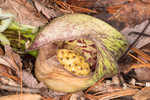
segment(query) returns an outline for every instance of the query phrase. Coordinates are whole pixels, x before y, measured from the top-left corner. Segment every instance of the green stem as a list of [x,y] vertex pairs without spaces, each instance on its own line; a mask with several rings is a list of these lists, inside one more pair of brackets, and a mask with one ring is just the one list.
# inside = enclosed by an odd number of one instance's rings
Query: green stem
[[[30,34],[28,33],[32,34],[36,33],[38,31],[38,27],[35,27],[33,26],[20,24],[14,21],[12,21],[12,23],[8,26],[8,30],[16,31],[20,31],[21,34]],[[34,36],[34,35],[33,34],[33,36]]]
[[[38,32],[39,28],[40,27],[35,27],[33,26],[20,24],[14,21],[15,16],[11,14],[5,12],[4,14],[0,8],[0,40],[2,45],[9,45],[15,50],[18,52],[27,53],[25,52],[28,41],[31,44]],[[34,52],[33,55],[38,54]],[[32,55],[32,52],[29,53]]]
[[2,45],[10,45],[10,43],[8,39],[7,40],[6,36],[1,33],[0,34],[0,40]]
[[[14,50],[20,53],[26,53],[25,51],[27,47],[27,45],[29,46],[32,42],[37,34],[39,29],[40,28],[36,27],[33,26],[20,24],[14,21],[12,21],[12,22],[4,32],[2,32],[5,37],[9,40],[11,47],[13,47]],[[34,56],[38,55],[37,54],[37,52],[36,51],[32,51],[30,52],[26,52]]]

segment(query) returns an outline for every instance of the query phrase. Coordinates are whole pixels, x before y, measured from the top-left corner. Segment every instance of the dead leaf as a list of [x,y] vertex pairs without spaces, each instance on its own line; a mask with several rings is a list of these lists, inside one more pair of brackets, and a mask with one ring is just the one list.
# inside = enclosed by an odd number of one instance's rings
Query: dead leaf
[[149,54],[150,50],[150,43],[148,43],[139,49],[144,50],[142,51],[148,54]]
[[150,60],[150,56],[145,53],[141,50],[134,48],[132,48],[130,49],[139,55],[137,57],[133,55],[130,53],[127,54],[132,57],[138,61],[136,64],[131,65],[131,68],[130,66],[129,70],[134,69],[135,73],[136,73],[135,78],[140,81],[149,81],[150,79],[149,77],[150,73],[150,63],[149,65]]
[[[64,13],[97,13],[96,10],[93,10],[86,8],[78,6],[72,5],[66,2],[64,2],[60,0],[55,0],[56,4],[58,5],[57,8]],[[59,8],[59,6],[60,6],[60,7]]]
[[1,0],[0,3],[1,4],[5,2],[5,0]]
[[52,9],[48,8],[37,1],[34,0],[34,4],[38,12],[42,13],[47,19],[50,19],[55,17],[59,15],[55,14],[58,12],[54,11],[54,9]]
[[136,74],[135,78],[140,81],[149,81],[150,79],[150,68],[146,68],[146,65],[145,68],[138,68],[134,70]]
[[0,77],[2,73],[8,73],[10,71],[6,66],[2,65],[0,65]]
[[7,66],[3,65],[0,65],[0,83],[9,85],[14,86],[18,86],[18,83],[16,83],[20,80],[18,78],[12,75],[11,68],[10,70]]
[[96,1],[97,0],[67,0],[65,1],[71,5],[78,6],[79,7],[83,7],[90,8],[94,6]]
[[91,92],[97,92],[98,94],[102,93],[100,94],[104,93],[117,91],[122,89],[120,86],[113,83],[112,82],[108,83],[101,82],[97,84],[93,86],[94,87],[87,92],[93,91]]
[[96,2],[98,6],[103,7],[111,7],[119,5],[122,5],[127,3],[132,0],[97,0]]
[[[2,66],[0,70],[1,70],[1,76],[4,76],[2,77],[1,78],[1,82],[4,84],[8,84],[14,86],[18,86],[18,81],[21,79],[19,78],[20,76],[20,68],[22,65],[20,56],[12,51],[11,47],[7,46],[5,46],[5,55],[0,56],[0,63],[3,67],[4,65],[4,69]],[[12,71],[16,73],[16,75],[19,75],[17,76],[15,76],[12,74]]]
[[0,9],[1,7],[3,11],[11,13],[16,16],[16,21],[21,23],[22,24],[26,24],[36,26],[40,26],[45,24],[46,22],[47,24],[47,20],[43,17],[41,16],[37,16],[37,13],[35,9],[32,8],[34,7],[30,8],[31,9],[25,7],[24,4],[23,4],[19,2],[17,1],[19,0],[5,0],[5,2],[1,3],[0,4]]
[[134,100],[146,100],[150,99],[150,87],[146,87],[144,88],[140,91],[136,93],[133,97]]
[[141,23],[149,18],[150,14],[149,9],[150,11],[150,4],[149,4],[142,2],[140,1],[142,0],[131,0],[133,1],[129,0],[132,1],[128,3],[121,7],[119,7],[121,8],[117,10],[116,13],[115,12],[111,18],[109,19],[114,20],[115,20],[126,23],[126,25],[130,26],[134,26]]
[[4,55],[4,52],[2,48],[0,48],[0,55]]
[[[37,88],[38,83],[36,79],[31,73],[24,71],[22,73],[22,80],[26,86],[30,87],[31,88]],[[31,80],[32,80],[32,81],[31,82]]]
[[26,94],[18,95],[20,94],[16,95],[12,95],[4,96],[0,97],[0,100],[41,100],[42,98],[40,95],[36,94]]
[[113,99],[124,96],[133,95],[139,91],[138,89],[132,89],[128,88],[130,89],[122,89],[118,91],[107,93],[106,93],[102,95],[100,95],[102,94],[98,95],[94,96],[96,95],[86,94],[87,99],[88,98],[91,99],[92,97],[92,100],[109,100]]
[[[16,70],[14,71],[19,71],[20,66],[22,66],[22,64],[20,56],[14,52],[13,51],[11,47],[7,46],[5,46],[5,56],[0,57],[2,58],[9,64],[5,65],[7,66],[11,68]],[[8,66],[8,65],[9,65],[10,66]]]
[[[133,32],[140,32],[138,33],[142,32],[142,31],[148,23],[148,20],[145,21],[141,23],[142,24],[137,25],[134,27],[127,27],[122,30],[121,33],[125,35],[128,40],[128,41],[131,45],[134,41],[139,35],[131,34],[128,33]],[[150,39],[149,37],[141,37],[137,42],[135,45],[136,48],[140,48],[149,43]],[[150,27],[148,27],[145,31],[144,33],[150,35]]]
[[74,93],[71,95],[69,100],[76,100],[80,99],[81,100],[85,100],[83,92],[81,91],[82,92],[78,92]]
[[149,4],[147,3],[150,3],[150,1],[148,0],[141,0],[141,2]]
[[73,94],[68,94],[63,96],[62,95],[61,100],[69,100],[71,95]]

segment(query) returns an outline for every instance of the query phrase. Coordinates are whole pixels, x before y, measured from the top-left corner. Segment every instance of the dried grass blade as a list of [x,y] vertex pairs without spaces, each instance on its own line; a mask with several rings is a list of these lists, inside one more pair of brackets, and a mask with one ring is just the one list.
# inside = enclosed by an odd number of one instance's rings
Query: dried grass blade
[[134,48],[130,49],[145,59],[149,61],[150,61],[150,56],[146,54],[142,51],[136,48]]
[[133,69],[138,68],[142,68],[146,67],[150,69],[150,64],[135,64],[131,66],[130,69],[130,70]]
[[144,64],[146,63],[142,60],[136,57],[130,53],[127,54],[136,60],[143,64]]

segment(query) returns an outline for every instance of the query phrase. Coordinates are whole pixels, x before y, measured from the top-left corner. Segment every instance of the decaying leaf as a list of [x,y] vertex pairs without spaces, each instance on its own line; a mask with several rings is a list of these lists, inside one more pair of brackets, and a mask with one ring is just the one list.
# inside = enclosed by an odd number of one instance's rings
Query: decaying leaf
[[[1,62],[0,67],[0,82],[4,84],[9,84],[10,85],[17,86],[18,84],[14,81],[18,81],[17,77],[14,77],[11,72],[11,70],[12,69],[8,68],[8,64],[9,65],[7,61],[6,61],[1,58],[0,59],[0,64]],[[4,56],[4,52],[0,47],[0,56],[3,57]]]
[[109,100],[124,96],[134,95],[134,94],[138,92],[138,89],[132,89],[128,88],[130,89],[122,89],[118,91],[108,93],[102,94],[104,95],[98,94],[100,95],[96,94],[98,95],[92,95],[88,94],[85,96],[91,100]]
[[50,19],[55,17],[59,15],[56,14],[59,14],[55,11],[53,10],[55,9],[51,9],[46,7],[37,1],[35,0],[32,2],[34,2],[35,8],[36,8],[38,12],[42,13],[47,19]]
[[[150,56],[149,55],[145,53],[141,50],[134,48],[130,49],[132,50],[139,55],[137,57],[133,55],[130,53],[127,54],[129,55],[138,61],[137,63],[132,65],[129,70],[134,69],[136,75],[135,76],[136,79],[140,81],[149,81],[150,79],[149,77],[150,73],[150,63],[149,65],[150,60]],[[147,47],[148,47],[148,45],[144,46]]]
[[149,9],[150,11],[150,4],[142,2],[141,0],[132,0],[132,1],[122,6],[116,11],[111,18],[111,19],[115,20],[114,19],[118,21],[126,23],[128,26],[133,26],[141,23],[149,18],[150,14]]
[[[146,26],[149,22],[148,20],[145,21],[141,23],[142,24],[137,25],[134,27],[128,27],[124,28],[121,32],[122,33],[127,37],[128,41],[130,44],[134,42],[134,41],[139,35],[131,33],[134,32],[141,33]],[[143,36],[136,42],[135,46],[136,48],[140,48],[149,43],[150,39],[149,37]],[[150,27],[148,26],[145,31],[144,33],[149,35],[150,33]]]
[[150,92],[150,87],[146,87],[144,88],[140,91],[136,93],[133,97],[134,100],[146,100],[150,99],[150,94],[149,90]]
[[24,24],[26,24],[36,26],[45,25],[43,24],[47,23],[47,21],[44,17],[40,16],[37,16],[36,11],[33,7],[30,6],[30,8],[25,7],[23,2],[20,0],[19,1],[21,2],[18,2],[18,0],[5,0],[4,2],[0,3],[0,8],[6,12],[7,12],[11,13],[17,17],[16,20],[21,23]]
[[150,43],[148,43],[139,49],[143,50],[142,51],[149,55],[150,49]]
[[112,0],[97,0],[97,2],[96,2],[98,6],[103,7],[111,7],[119,5],[123,5],[129,2],[130,1],[132,0],[114,0],[116,1]]
[[[8,67],[12,67],[12,69],[16,69],[14,70],[19,71],[19,69],[22,65],[20,56],[14,52],[13,51],[11,48],[12,47],[6,46],[5,47],[5,55],[4,59],[11,65]],[[5,58],[6,56],[6,60]]]
[[[31,88],[38,88],[38,83],[36,79],[35,80],[35,76],[34,78],[33,75],[31,73],[24,71],[22,73],[22,80],[26,86],[30,87]],[[31,80],[32,80],[32,81],[31,82]]]
[[142,81],[149,81],[150,79],[149,75],[150,77],[150,68],[146,68],[146,65],[145,68],[139,68],[135,69],[136,76],[135,77],[137,80]]
[[0,64],[2,65],[1,68],[2,71],[4,65],[6,68],[5,67],[5,71],[3,71],[3,74],[1,71],[1,76],[5,76],[1,78],[1,82],[4,84],[7,84],[17,86],[18,84],[16,83],[20,80],[19,79],[17,76],[13,76],[12,71],[14,71],[17,75],[21,74],[19,72],[19,67],[22,66],[21,60],[18,54],[14,53],[11,48],[12,47],[6,46],[5,47],[5,55],[1,55],[0,58]]
[[106,83],[108,82],[99,82],[99,83],[94,85],[88,92],[90,92],[90,91],[95,93],[98,94],[103,94],[116,91],[121,90],[121,87],[120,86],[115,84],[111,82]]
[[66,0],[66,2],[72,5],[82,7],[90,8],[94,6],[96,1],[97,0]]
[[[22,71],[22,74],[20,73],[22,65],[21,59],[19,55],[14,52],[13,51],[11,47],[7,46],[5,46],[5,55],[0,56],[0,64],[4,65],[3,66],[1,66],[0,69],[1,74],[0,76],[3,76],[1,77],[1,81],[4,85],[5,84],[12,86],[19,86],[19,83],[18,83],[20,80],[24,82],[23,83],[27,86],[31,88],[38,88],[38,83],[36,79],[34,78],[32,74],[25,71]],[[16,73],[14,74],[17,76],[13,76],[12,71]],[[3,67],[4,66],[5,67],[5,71]]]
[[0,100],[41,100],[42,98],[40,95],[36,94],[19,94],[17,95],[12,95],[4,96],[0,97]]
[[80,99],[81,100],[85,100],[83,92],[81,91],[82,92],[78,92],[74,93],[71,95],[69,100],[76,100]]
[[[98,13],[94,10],[93,10],[86,8],[81,7],[69,4],[66,2],[64,2],[60,0],[55,0],[57,1],[53,1],[59,6],[61,6],[56,8],[60,9],[60,11],[64,12],[65,14],[65,12],[68,13]],[[60,8],[60,7],[61,7],[62,8]]]

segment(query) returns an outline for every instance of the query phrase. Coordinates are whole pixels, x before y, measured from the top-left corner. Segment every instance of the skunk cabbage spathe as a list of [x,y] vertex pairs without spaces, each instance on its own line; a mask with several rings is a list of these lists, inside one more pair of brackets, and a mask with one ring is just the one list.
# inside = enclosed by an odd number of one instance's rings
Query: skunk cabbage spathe
[[[88,15],[82,14],[69,14],[56,18],[39,33],[35,39],[33,43],[29,49],[39,49],[39,53],[36,61],[35,70],[36,77],[41,81],[42,81],[51,89],[62,92],[74,92],[88,88],[103,77],[106,76],[111,76],[117,73],[118,67],[117,61],[122,54],[123,54],[126,49],[128,44],[124,36],[119,32],[108,24],[99,19],[93,17]],[[77,67],[81,69],[87,68],[88,72],[83,72],[82,70],[78,70]],[[58,54],[60,49],[63,51],[63,54]],[[79,60],[83,57],[83,62]],[[90,66],[90,71],[88,70],[88,66]],[[73,59],[74,55],[77,58]],[[72,53],[68,54],[70,50]],[[77,62],[77,64],[73,63]],[[85,64],[88,63],[88,65]]]

